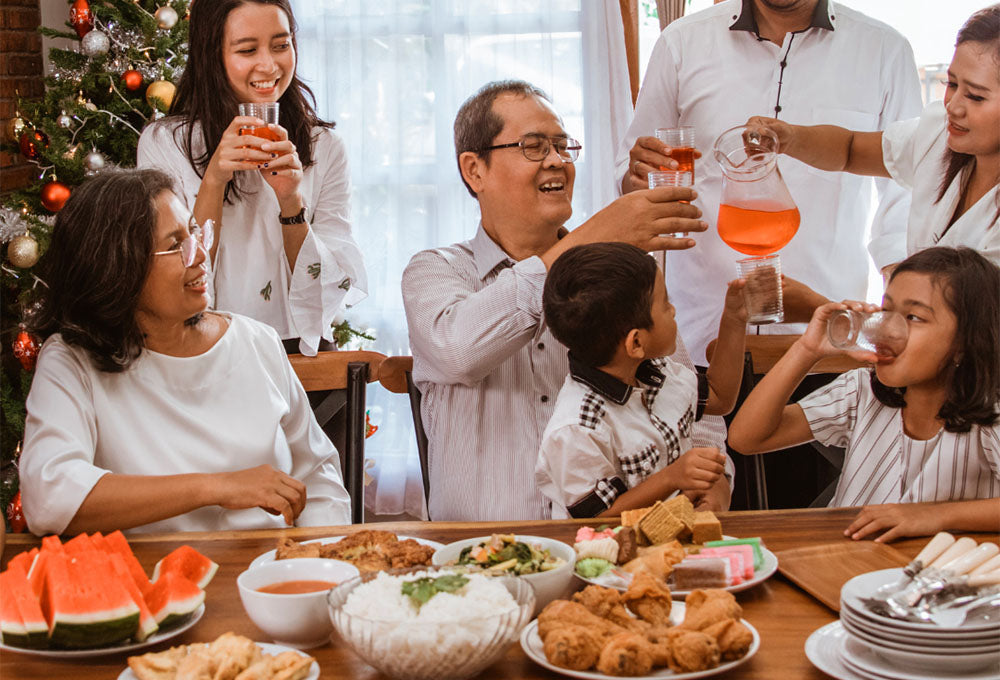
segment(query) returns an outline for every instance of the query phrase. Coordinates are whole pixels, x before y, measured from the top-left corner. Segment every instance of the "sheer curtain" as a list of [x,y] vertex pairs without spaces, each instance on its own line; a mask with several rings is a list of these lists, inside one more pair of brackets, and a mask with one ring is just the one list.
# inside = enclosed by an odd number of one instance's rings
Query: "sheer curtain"
[[[622,25],[617,3],[610,0],[481,0],[473,3],[462,0],[292,0],[298,26],[299,72],[315,92],[320,115],[334,121],[347,146],[353,184],[353,220],[355,236],[366,258],[370,297],[345,313],[354,326],[373,328],[378,338],[369,348],[391,356],[410,354],[400,289],[401,273],[412,255],[420,250],[472,238],[478,222],[478,206],[463,187],[454,160],[452,124],[459,105],[485,82],[506,78],[525,79],[547,91],[570,134],[584,141],[584,151],[578,163],[572,228],[614,198],[613,162],[615,150],[631,115]],[[367,401],[378,432],[365,443],[373,482],[366,490],[366,505],[375,513],[424,515],[419,466],[407,397],[372,386]]]

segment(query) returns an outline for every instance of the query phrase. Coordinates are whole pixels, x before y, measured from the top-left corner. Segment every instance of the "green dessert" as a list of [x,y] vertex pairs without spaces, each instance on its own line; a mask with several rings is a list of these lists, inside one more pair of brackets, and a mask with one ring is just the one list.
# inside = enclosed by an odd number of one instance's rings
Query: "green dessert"
[[575,569],[578,574],[582,577],[591,579],[596,578],[604,574],[612,568],[612,563],[606,560],[598,558],[585,558],[576,562]]

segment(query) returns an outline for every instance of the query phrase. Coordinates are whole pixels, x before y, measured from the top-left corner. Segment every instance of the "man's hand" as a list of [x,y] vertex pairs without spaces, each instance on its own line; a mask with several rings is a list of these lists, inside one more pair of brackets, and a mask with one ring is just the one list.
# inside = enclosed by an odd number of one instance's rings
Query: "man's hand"
[[873,541],[881,543],[908,536],[930,536],[946,528],[942,524],[943,514],[937,504],[919,503],[903,503],[865,506],[845,531],[844,535],[854,540],[858,540],[885,531]]
[[784,321],[789,323],[796,322],[808,322],[818,307],[831,301],[798,280],[781,275],[784,316]]
[[725,458],[718,448],[697,447],[689,450],[666,468],[670,473],[674,487],[686,492],[707,492],[723,473]]
[[[648,189],[648,172],[664,169],[676,170],[679,164],[667,154],[672,150],[669,146],[655,137],[649,136],[643,136],[638,138],[629,153],[629,165],[622,182],[622,193],[627,194],[637,190]],[[693,158],[697,159],[701,157],[701,153],[695,149]]]

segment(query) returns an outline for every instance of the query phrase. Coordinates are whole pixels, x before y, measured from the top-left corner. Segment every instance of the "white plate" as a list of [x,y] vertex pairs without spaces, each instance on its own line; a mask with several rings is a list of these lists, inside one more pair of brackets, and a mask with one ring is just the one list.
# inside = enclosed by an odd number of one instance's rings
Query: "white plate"
[[946,664],[933,665],[930,663],[924,664],[925,672],[915,670],[909,658],[905,667],[884,657],[867,645],[848,635],[842,644],[841,658],[849,666],[857,669],[862,672],[878,676],[890,677],[896,680],[996,680],[1000,675],[1000,660],[984,668],[981,664],[973,663],[974,668],[970,669],[965,665],[954,660]]
[[154,634],[144,641],[122,645],[89,649],[60,650],[54,649],[26,649],[4,645],[0,642],[0,650],[30,655],[61,659],[96,657],[135,651],[152,646],[180,635],[195,625],[203,616],[206,606],[202,604],[193,613],[190,618],[177,627],[173,627],[168,630]]
[[[295,651],[302,656],[309,656],[309,655],[293,648],[275,644],[258,642],[257,644],[262,650],[266,654],[274,656],[287,651]],[[318,680],[319,676],[319,668],[318,664],[315,660],[310,666],[309,673],[304,680]],[[133,673],[131,669],[126,667],[120,674],[117,680],[138,680],[137,676]]]
[[972,672],[991,666],[995,669],[1000,661],[1000,647],[978,652],[971,652],[962,647],[948,653],[938,648],[920,650],[919,648],[901,649],[869,637],[855,628],[847,621],[841,620],[843,625],[853,642],[866,647],[890,664],[904,668],[923,670],[934,670],[945,673],[952,672]]
[[[763,564],[760,570],[755,571],[753,578],[736,585],[729,586],[723,589],[730,592],[739,592],[752,588],[766,580],[776,572],[778,565],[778,560],[775,554],[762,545],[761,547]],[[616,589],[622,592],[626,591],[632,575],[617,566],[600,577],[591,579],[585,578],[574,571],[576,577],[588,583]],[[683,599],[692,591],[688,590],[671,590],[671,594],[674,599]],[[723,539],[733,539],[727,536]]]
[[991,648],[1000,651],[1000,632],[983,635],[958,636],[953,634],[946,636],[933,636],[910,631],[902,631],[882,626],[875,622],[862,617],[847,607],[842,607],[840,614],[841,620],[873,638],[876,642],[912,648],[934,649],[935,651],[952,650],[956,653],[968,651],[973,653]]
[[930,633],[936,637],[961,636],[971,633],[988,633],[1000,631],[1000,622],[954,627],[944,627],[929,623],[915,623],[876,615],[868,610],[859,599],[872,596],[880,586],[898,581],[902,575],[902,568],[894,568],[865,573],[850,579],[841,589],[841,603],[864,618],[904,633],[908,631]]
[[880,637],[876,634],[861,626],[843,610],[841,614],[841,623],[851,635],[874,647],[885,648],[922,655],[930,654],[952,656],[969,654],[974,655],[990,653],[996,658],[1000,658],[1000,639],[993,643],[971,646],[918,640],[903,642],[897,639]]
[[[615,680],[615,678],[595,671],[579,671],[563,668],[550,663],[545,655],[542,642],[537,633],[538,622],[536,618],[523,629],[520,638],[521,647],[529,658],[547,669],[566,676],[588,680]],[[747,654],[739,659],[721,664],[714,668],[701,671],[685,673],[675,673],[668,668],[661,668],[645,676],[629,676],[634,680],[693,680],[697,678],[703,678],[725,672],[744,663],[756,653],[760,646],[760,637],[758,632],[748,621],[742,620],[752,634],[753,640]],[[671,611],[671,620],[676,626],[683,620],[685,608],[684,603],[673,603]]]
[[847,666],[840,657],[840,651],[847,636],[846,632],[838,620],[816,630],[810,635],[805,644],[805,654],[812,664],[825,673],[839,680],[868,680],[868,676],[862,675]]
[[[270,550],[256,557],[250,564],[248,568],[252,568],[266,562],[274,561],[276,550]],[[411,538],[422,544],[437,550],[443,547],[443,543],[415,537],[398,535],[398,540],[403,541]],[[303,544],[317,543],[328,544],[338,542],[347,536],[335,536],[304,541]]]

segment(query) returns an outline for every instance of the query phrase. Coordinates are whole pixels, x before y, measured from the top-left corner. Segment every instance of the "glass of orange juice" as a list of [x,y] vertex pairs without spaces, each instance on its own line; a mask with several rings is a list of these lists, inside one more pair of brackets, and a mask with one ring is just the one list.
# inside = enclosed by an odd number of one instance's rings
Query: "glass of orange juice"
[[[692,125],[668,128],[657,128],[656,133],[656,138],[666,144],[669,148],[668,156],[677,162],[679,171],[689,173],[693,182],[694,176],[695,129]],[[660,170],[669,170],[661,166]]]
[[247,126],[240,128],[239,135],[252,135],[274,141],[279,141],[278,133],[266,126],[279,123],[279,102],[274,102],[252,103],[239,103],[239,116],[249,116],[259,118],[264,121],[264,126]]

